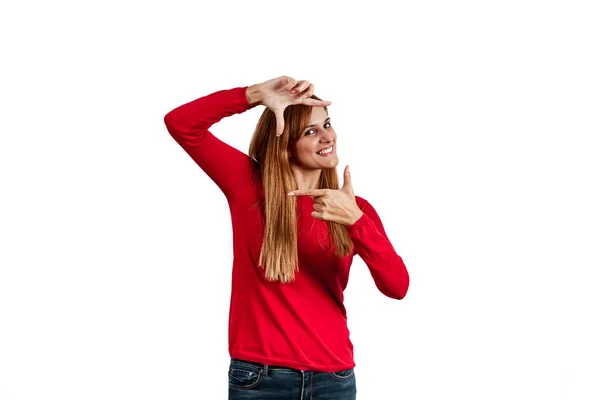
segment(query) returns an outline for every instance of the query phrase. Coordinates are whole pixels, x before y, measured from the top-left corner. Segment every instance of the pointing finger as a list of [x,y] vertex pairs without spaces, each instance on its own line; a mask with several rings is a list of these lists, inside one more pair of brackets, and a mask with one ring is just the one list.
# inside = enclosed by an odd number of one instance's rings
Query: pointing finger
[[331,105],[331,101],[316,100],[316,99],[307,98],[302,101],[302,104],[312,106],[327,106]]
[[303,195],[318,196],[322,196],[326,194],[329,189],[298,189],[300,190],[295,190],[288,193],[288,196],[299,196]]

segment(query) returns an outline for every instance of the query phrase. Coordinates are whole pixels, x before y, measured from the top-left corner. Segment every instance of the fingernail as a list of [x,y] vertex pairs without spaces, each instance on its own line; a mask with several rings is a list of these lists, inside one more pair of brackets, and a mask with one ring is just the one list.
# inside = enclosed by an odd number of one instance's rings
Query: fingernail
[[292,192],[289,192],[288,195],[289,196],[293,196],[296,195]]

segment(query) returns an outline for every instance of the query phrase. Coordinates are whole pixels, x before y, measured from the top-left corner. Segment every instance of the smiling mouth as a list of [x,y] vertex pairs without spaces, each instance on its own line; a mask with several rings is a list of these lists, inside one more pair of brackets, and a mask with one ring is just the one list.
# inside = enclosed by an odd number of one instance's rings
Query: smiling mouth
[[333,144],[332,146],[328,148],[323,150],[316,153],[317,154],[321,156],[325,157],[334,153]]

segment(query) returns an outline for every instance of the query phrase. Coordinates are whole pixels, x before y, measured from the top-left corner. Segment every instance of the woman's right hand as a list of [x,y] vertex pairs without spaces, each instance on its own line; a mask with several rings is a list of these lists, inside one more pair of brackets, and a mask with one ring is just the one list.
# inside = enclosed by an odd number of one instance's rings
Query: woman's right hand
[[290,77],[286,76],[281,76],[256,85],[256,89],[261,93],[260,98],[260,103],[273,111],[276,117],[277,128],[276,129],[276,136],[280,136],[284,130],[284,111],[287,106],[295,104],[302,104],[312,106],[327,106],[332,103],[329,101],[322,101],[310,98],[313,94],[314,88],[313,84],[305,80],[297,81]]

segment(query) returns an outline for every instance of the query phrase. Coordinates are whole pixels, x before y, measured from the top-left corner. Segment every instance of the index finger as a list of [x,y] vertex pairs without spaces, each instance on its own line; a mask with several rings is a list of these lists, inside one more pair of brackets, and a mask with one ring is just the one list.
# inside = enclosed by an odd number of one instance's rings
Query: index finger
[[302,101],[302,104],[312,106],[327,106],[331,105],[331,101],[317,100],[318,99],[307,98]]
[[325,195],[328,189],[298,189],[300,190],[295,190],[288,193],[288,196],[298,196],[305,195],[316,196],[320,196]]

